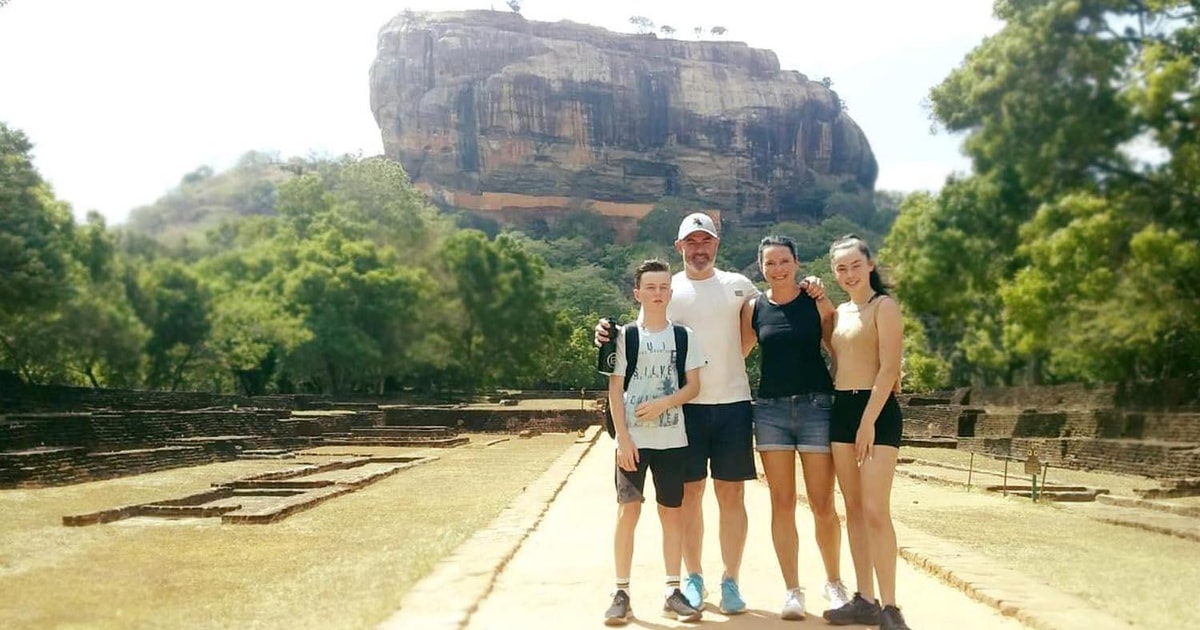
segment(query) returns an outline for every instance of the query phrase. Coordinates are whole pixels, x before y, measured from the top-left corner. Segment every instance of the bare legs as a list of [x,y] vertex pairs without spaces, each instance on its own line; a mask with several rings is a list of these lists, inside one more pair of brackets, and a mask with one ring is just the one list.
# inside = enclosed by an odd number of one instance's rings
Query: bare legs
[[881,605],[895,605],[896,541],[890,510],[890,495],[898,453],[895,447],[875,445],[873,458],[858,466],[853,444],[833,443],[832,448],[836,474],[845,502],[847,525],[851,554],[855,567],[857,589],[868,601],[875,598],[874,580],[878,579]]
[[785,451],[762,451],[760,454],[769,489],[771,502],[771,534],[781,573],[787,590],[799,587],[798,568],[798,536],[795,520],[796,499],[795,460],[792,450]]
[[800,455],[808,502],[814,519],[815,539],[823,562],[827,581],[840,581],[840,564],[841,524],[835,507],[834,494],[835,471],[832,455],[828,453],[801,453]]
[[[630,577],[634,542],[634,534],[640,515],[642,506],[640,502],[618,504],[617,522],[614,537],[614,559],[617,579]],[[681,508],[670,508],[658,504],[658,513],[662,528],[663,555],[665,575],[678,577],[682,558],[682,533],[683,513]]]
[[744,501],[744,482],[740,481],[733,482],[714,479],[714,489],[718,501],[720,522],[719,527],[719,535],[722,557],[725,568],[724,576],[737,581],[748,531],[748,519]]
[[641,502],[633,502],[618,504],[617,522],[614,535],[614,559],[617,578],[630,578],[634,542],[634,532],[640,516],[641,508]]
[[[714,488],[719,508],[719,534],[722,557],[726,576],[737,580],[747,535],[747,515],[744,502],[744,482],[714,480]],[[702,573],[702,551],[704,529],[702,511],[702,503],[705,480],[685,483],[683,510],[683,558],[688,573]]]
[[682,508],[671,508],[658,504],[658,512],[662,528],[663,556],[666,576],[679,576],[682,559]]
[[[772,511],[771,533],[785,587],[789,590],[799,586],[798,567],[798,536],[795,521],[796,497],[795,458],[792,450],[782,451],[764,451],[760,453],[770,492]],[[828,581],[840,580],[840,525],[833,501],[834,468],[832,456],[821,453],[801,453],[801,459],[808,501],[814,517],[816,538]]]
[[692,482],[686,482],[684,487],[683,516],[683,557],[687,573],[702,573],[701,553],[703,544],[704,528],[702,513],[702,502],[705,485],[705,479]]

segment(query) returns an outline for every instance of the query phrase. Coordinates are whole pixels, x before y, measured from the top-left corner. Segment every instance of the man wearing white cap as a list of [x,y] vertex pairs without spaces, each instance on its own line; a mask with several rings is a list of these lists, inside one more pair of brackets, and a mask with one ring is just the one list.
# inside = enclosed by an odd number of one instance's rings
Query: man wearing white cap
[[[708,356],[698,396],[683,407],[688,441],[688,463],[685,477],[683,555],[688,575],[682,591],[693,607],[702,608],[705,591],[701,562],[703,533],[702,500],[710,465],[720,512],[719,536],[724,567],[719,608],[724,614],[738,614],[747,610],[736,583],[747,536],[747,515],[744,502],[744,481],[756,479],[752,434],[751,395],[742,352],[739,314],[744,301],[759,294],[752,281],[740,274],[715,269],[714,264],[720,237],[711,217],[703,213],[692,213],[682,220],[674,246],[684,259],[684,270],[673,275],[671,287],[673,294],[666,313],[670,321],[690,327],[703,342]],[[596,343],[608,340],[607,327],[603,321],[596,327]]]

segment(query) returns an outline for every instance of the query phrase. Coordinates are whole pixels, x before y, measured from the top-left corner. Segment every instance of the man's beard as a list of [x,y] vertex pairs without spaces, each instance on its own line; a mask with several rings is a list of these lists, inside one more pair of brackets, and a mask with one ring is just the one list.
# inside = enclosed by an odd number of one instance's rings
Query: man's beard
[[713,265],[713,259],[708,256],[693,256],[688,259],[688,264],[694,269],[700,271],[706,270]]

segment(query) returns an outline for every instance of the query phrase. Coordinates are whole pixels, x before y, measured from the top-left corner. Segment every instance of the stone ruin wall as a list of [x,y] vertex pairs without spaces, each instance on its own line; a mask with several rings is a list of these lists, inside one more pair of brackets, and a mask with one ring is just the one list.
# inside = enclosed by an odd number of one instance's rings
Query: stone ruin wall
[[1200,478],[1200,379],[1176,379],[1129,386],[1072,384],[1053,386],[963,389],[952,392],[903,396],[906,438],[949,438],[957,440],[957,449],[1022,460],[1033,450],[1041,461],[1064,468],[1101,470],[1166,479]]
[[[236,459],[247,451],[302,448],[324,444],[360,444],[397,445],[413,427],[434,425],[447,427],[446,435],[419,434],[443,438],[445,448],[466,440],[452,437],[461,432],[492,432],[515,433],[531,428],[544,433],[573,431],[597,422],[598,416],[590,402],[586,411],[549,412],[508,409],[493,411],[379,405],[379,401],[341,399],[311,395],[281,395],[254,397],[187,392],[163,392],[10,385],[0,389],[0,488],[63,485]],[[559,396],[578,396],[578,392],[566,392]],[[506,392],[495,399],[514,397]],[[537,392],[539,398],[551,393]]]
[[[382,427],[443,426],[458,432],[517,433],[528,428],[546,432],[572,432],[600,421],[595,391],[585,392],[587,408],[551,412],[525,409],[469,409],[456,406],[381,405],[363,400],[340,402],[328,397],[302,395],[247,397],[198,393],[146,392],[57,387],[6,387],[0,394],[0,487],[71,483],[234,459],[241,450],[312,445],[327,437]],[[1042,461],[1058,467],[1101,470],[1166,479],[1200,478],[1200,379],[1158,382],[1134,387],[1065,385],[1038,387],[982,388],[903,396],[906,439],[918,445],[923,438],[953,442],[959,450],[1023,460],[1032,447]],[[500,392],[489,400],[541,398],[579,399],[579,392]]]

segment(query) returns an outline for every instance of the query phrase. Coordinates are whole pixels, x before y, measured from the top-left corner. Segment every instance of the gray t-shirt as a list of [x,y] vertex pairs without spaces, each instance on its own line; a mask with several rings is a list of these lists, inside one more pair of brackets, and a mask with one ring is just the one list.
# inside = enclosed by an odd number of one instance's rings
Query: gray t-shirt
[[[679,389],[676,372],[674,331],[669,322],[662,331],[649,332],[638,323],[639,349],[636,370],[624,395],[626,421],[633,442],[640,449],[667,449],[687,446],[687,440],[681,407],[672,407],[658,417],[638,421],[634,411],[639,403],[669,395]],[[687,328],[688,344],[685,372],[706,365],[705,354],[697,336]],[[627,364],[625,360],[625,334],[617,336],[616,360],[613,375],[625,376]]]

